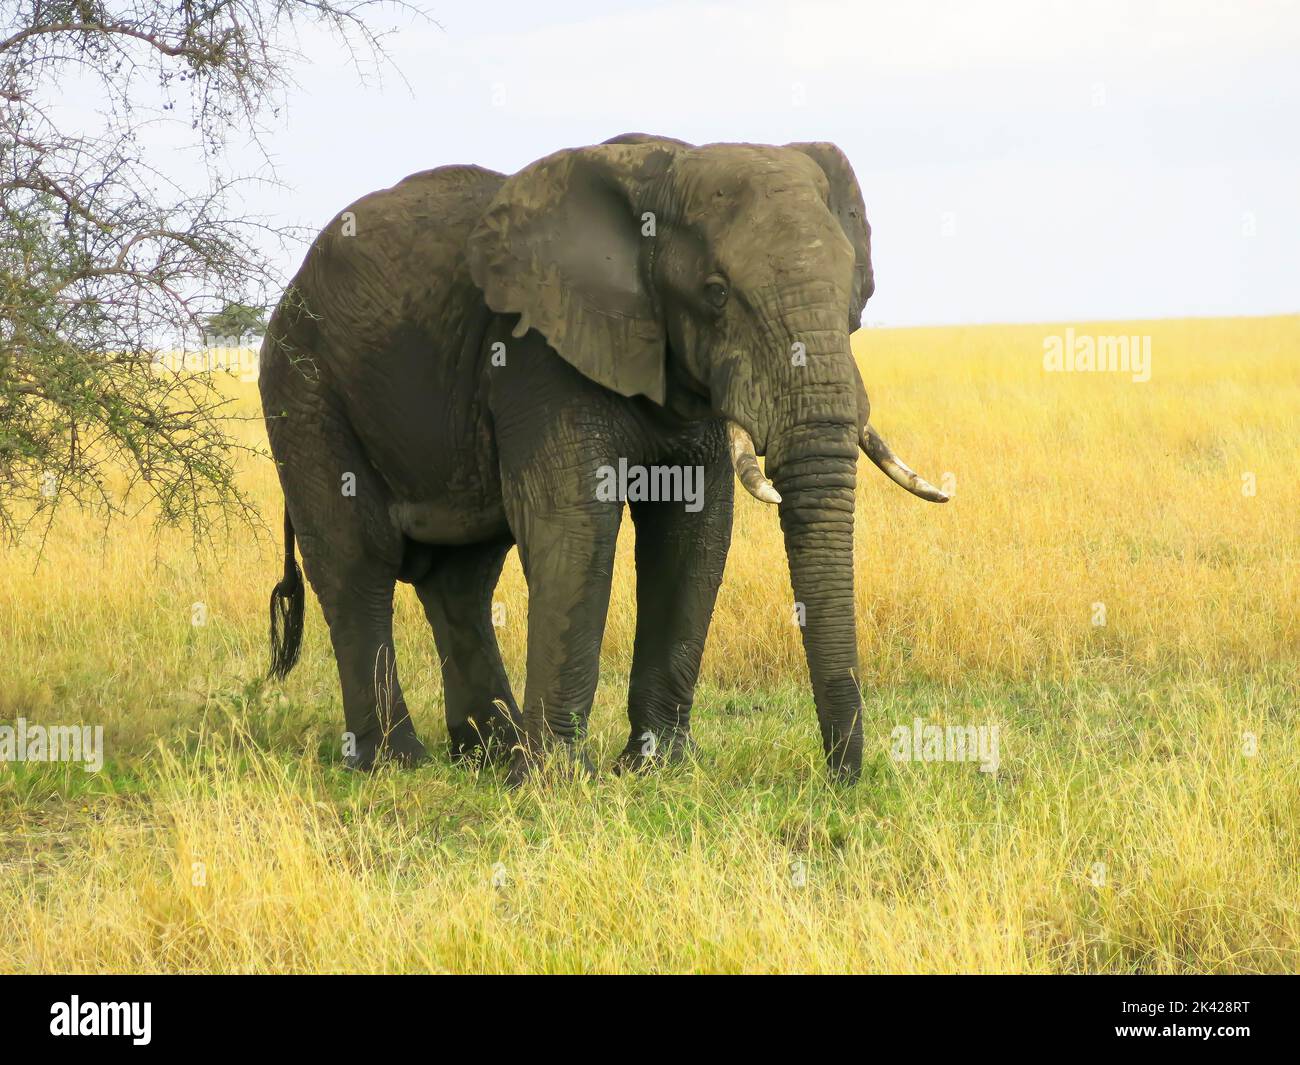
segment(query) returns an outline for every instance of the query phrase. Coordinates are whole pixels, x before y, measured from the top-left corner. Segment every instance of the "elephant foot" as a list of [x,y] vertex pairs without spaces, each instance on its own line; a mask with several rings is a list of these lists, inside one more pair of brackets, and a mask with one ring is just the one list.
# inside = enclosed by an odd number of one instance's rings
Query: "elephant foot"
[[573,744],[559,743],[549,749],[541,756],[522,745],[515,747],[506,781],[507,788],[514,791],[530,778],[541,778],[549,780],[593,779],[596,775],[596,768],[585,752]]
[[502,763],[509,758],[519,741],[518,729],[508,714],[495,709],[492,713],[449,727],[449,746],[452,763],[474,767]]
[[688,730],[674,730],[658,734],[648,729],[633,730],[623,751],[618,755],[613,764],[613,772],[618,775],[648,772],[657,768],[679,764],[696,751],[697,747]]
[[414,768],[429,760],[426,749],[408,723],[405,727],[395,728],[385,735],[377,730],[356,738],[355,749],[344,755],[344,764],[347,768],[362,771],[370,771],[385,763],[392,764],[402,768]]

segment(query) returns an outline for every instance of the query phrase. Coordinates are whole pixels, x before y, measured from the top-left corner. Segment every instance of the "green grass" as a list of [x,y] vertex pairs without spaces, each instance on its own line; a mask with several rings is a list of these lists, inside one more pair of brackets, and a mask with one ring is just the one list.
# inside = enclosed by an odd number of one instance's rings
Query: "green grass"
[[[99,775],[73,767],[17,767],[0,777],[0,890],[8,901],[0,969],[379,970],[713,970],[1276,971],[1296,968],[1300,915],[1288,885],[1300,859],[1296,687],[1287,677],[1262,675],[1225,682],[1169,676],[1147,683],[913,685],[868,699],[870,754],[859,786],[826,785],[806,699],[796,688],[744,697],[706,691],[697,710],[697,762],[642,778],[540,784],[509,794],[498,771],[454,768],[441,752],[425,769],[358,775],[343,769],[322,738],[336,731],[332,701],[297,707],[258,682],[212,696],[192,724],[118,754]],[[995,776],[971,764],[894,762],[887,730],[917,717],[936,723],[998,723],[1003,764]],[[596,710],[591,746],[607,765],[626,735],[621,690],[609,687]],[[1258,754],[1243,754],[1245,731],[1258,736]],[[203,861],[203,885],[192,885],[194,861]]]
[[[245,533],[196,547],[184,533],[151,534],[148,514],[102,527],[69,510],[60,515],[38,567],[32,547],[0,553],[0,720],[104,727],[105,771],[0,763],[0,971],[669,971],[1295,971],[1300,968],[1300,548],[1297,497],[1300,317],[1091,324],[1098,334],[1152,335],[1152,381],[1042,372],[1043,325],[864,331],[855,338],[881,432],[927,477],[956,479],[956,497],[942,508],[919,503],[861,464],[856,527],[857,609],[868,753],[862,782],[844,789],[825,777],[775,513],[739,493],[731,555],[706,649],[695,719],[698,763],[644,778],[532,784],[512,795],[496,769],[477,775],[446,762],[440,672],[428,627],[409,588],[399,589],[395,625],[402,688],[434,762],[417,771],[355,776],[341,768],[339,683],[319,607],[310,598],[302,660],[284,684],[267,684],[266,599],[282,565],[278,535]],[[635,623],[630,531],[623,523],[590,745],[603,768],[626,741],[625,691]],[[1001,767],[892,761],[889,730],[919,717],[931,724],[998,725]],[[528,590],[512,554],[495,597],[507,607],[500,645],[517,694],[523,695]],[[281,499],[271,463],[248,460],[240,477],[274,529]],[[257,410],[252,388],[235,386],[244,413]],[[236,426],[250,444],[265,442],[253,421]],[[206,605],[206,625],[192,625],[192,604]]]

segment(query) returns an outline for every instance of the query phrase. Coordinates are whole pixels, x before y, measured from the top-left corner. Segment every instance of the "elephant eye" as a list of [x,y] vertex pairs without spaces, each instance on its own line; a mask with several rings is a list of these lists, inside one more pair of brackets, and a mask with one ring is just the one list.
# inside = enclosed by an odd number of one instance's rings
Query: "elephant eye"
[[705,297],[712,306],[720,310],[725,306],[729,293],[726,283],[720,278],[715,277],[707,281],[705,287]]

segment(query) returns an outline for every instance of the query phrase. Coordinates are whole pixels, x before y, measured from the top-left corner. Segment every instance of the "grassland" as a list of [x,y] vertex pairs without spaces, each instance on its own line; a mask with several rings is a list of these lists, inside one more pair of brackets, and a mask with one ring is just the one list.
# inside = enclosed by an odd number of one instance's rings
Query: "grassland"
[[[333,750],[342,715],[324,624],[312,600],[302,662],[284,685],[266,683],[266,598],[279,566],[276,537],[245,532],[195,548],[186,533],[153,534],[147,516],[103,528],[71,512],[62,514],[37,567],[32,544],[0,556],[0,721],[104,725],[108,760],[99,774],[71,765],[0,765],[0,971],[536,970],[545,971],[1294,971],[1300,968],[1300,421],[1300,318],[1075,324],[1076,331],[1152,336],[1152,376],[1043,372],[1043,338],[1063,325],[866,331],[856,336],[879,427],[899,452],[933,480],[949,473],[957,495],[945,508],[915,501],[863,463],[859,486],[857,590],[869,757],[861,784],[846,790],[825,783],[775,513],[739,496],[735,540],[707,651],[696,713],[697,762],[656,776],[503,790],[500,772],[452,768],[442,756],[418,771],[348,774]],[[605,766],[622,743],[635,601],[628,542],[621,549],[590,745]],[[1001,768],[892,760],[890,729],[914,721],[998,725]],[[425,741],[444,741],[438,663],[417,603],[405,587],[398,601],[399,666]],[[518,692],[522,691],[526,591],[513,555],[497,596],[507,607],[501,643]],[[244,474],[272,526],[280,511],[271,464],[250,461]],[[206,604],[206,625],[192,625],[194,603]]]

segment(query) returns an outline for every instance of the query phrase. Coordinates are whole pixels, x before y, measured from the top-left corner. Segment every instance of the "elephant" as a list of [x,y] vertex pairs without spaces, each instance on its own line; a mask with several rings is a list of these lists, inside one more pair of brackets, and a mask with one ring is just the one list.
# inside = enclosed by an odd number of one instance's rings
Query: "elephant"
[[[271,595],[272,676],[283,678],[300,654],[305,589],[294,541],[328,626],[341,684],[347,765],[367,769],[382,759],[412,765],[426,758],[397,681],[391,611],[396,582],[412,584],[430,623],[441,665],[451,757],[502,760],[515,787],[542,762],[575,773],[594,772],[583,743],[597,682],[617,537],[625,504],[634,526],[637,618],[628,692],[629,740],[613,768],[622,773],[678,761],[691,749],[690,719],[701,658],[730,542],[735,477],[755,498],[777,506],[825,756],[832,778],[855,779],[861,768],[863,736],[854,599],[854,490],[859,449],[893,480],[920,498],[941,502],[948,497],[902,462],[876,432],[849,340],[875,287],[869,226],[858,181],[843,151],[829,143],[695,145],[639,132],[548,155],[510,176],[468,164],[425,170],[354,202],[319,233],[273,314],[261,352],[259,383],[267,429],[284,496],[284,574]],[[493,627],[492,594],[511,545],[517,547],[528,590],[526,684],[521,708],[512,694]],[[694,505],[631,491],[599,492],[602,470],[694,471]]]

